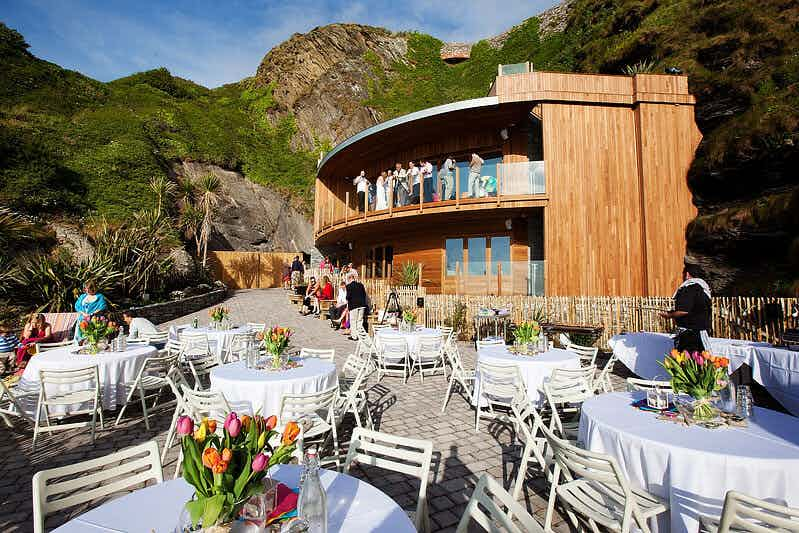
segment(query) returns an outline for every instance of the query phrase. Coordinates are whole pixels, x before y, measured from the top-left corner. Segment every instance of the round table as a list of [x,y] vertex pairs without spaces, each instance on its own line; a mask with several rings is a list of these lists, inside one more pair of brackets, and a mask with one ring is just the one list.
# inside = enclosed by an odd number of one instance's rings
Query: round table
[[229,404],[236,411],[253,413],[260,412],[261,416],[279,415],[280,403],[283,395],[319,392],[337,386],[338,380],[335,364],[321,359],[309,357],[301,360],[303,366],[286,370],[276,371],[253,369],[247,368],[245,361],[231,363],[213,368],[210,374],[211,389],[222,392]]
[[396,338],[404,338],[408,346],[409,353],[413,356],[416,352],[419,337],[423,335],[441,335],[441,330],[433,328],[423,328],[418,330],[406,332],[402,332],[398,330],[388,329],[381,330],[377,332],[378,339],[391,337]]
[[[95,531],[134,531],[164,533],[172,533],[178,522],[183,506],[192,496],[194,489],[181,478],[141,489],[93,509],[53,530],[60,533]],[[416,531],[406,513],[386,494],[369,484],[348,475],[322,469],[320,473],[320,480],[326,492],[328,519],[328,533],[358,531],[411,533]],[[292,465],[280,465],[272,469],[272,478],[292,487],[298,487],[301,467]]]
[[176,328],[174,326],[170,328],[170,337],[174,339],[178,339],[180,335],[185,333],[194,334],[204,334],[208,337],[209,346],[213,353],[222,360],[224,354],[235,335],[247,334],[252,332],[251,328],[245,325],[225,330],[219,330],[208,327],[203,327],[195,328],[188,326]]
[[587,449],[615,457],[631,483],[670,502],[670,511],[661,516],[656,526],[658,531],[697,532],[699,515],[719,517],[726,491],[733,490],[793,507],[799,507],[799,429],[796,418],[770,410],[756,408],[747,428],[706,429],[657,419],[655,414],[630,407],[632,402],[643,397],[641,393],[610,393],[591,398],[583,403],[578,437]]
[[[510,366],[514,365],[518,367],[522,378],[526,386],[528,397],[533,404],[540,406],[543,402],[542,385],[552,374],[554,370],[559,368],[570,369],[580,369],[580,360],[578,355],[569,351],[556,348],[534,355],[521,355],[511,353],[506,346],[502,345],[480,347],[477,354],[477,360],[497,365]],[[480,394],[479,387],[479,369],[476,375],[472,404],[476,405]],[[482,398],[481,407],[485,406],[486,402]]]
[[[38,354],[30,358],[18,385],[25,390],[39,390],[40,383],[39,370],[63,370],[81,368],[97,365],[101,389],[102,407],[111,411],[122,406],[125,402],[128,391],[124,385],[134,381],[146,358],[156,356],[158,352],[154,346],[145,345],[141,346],[129,346],[125,352],[102,352],[96,355],[74,353],[79,347],[60,348]],[[72,390],[86,389],[82,384],[48,388],[48,393],[65,392]],[[66,406],[50,407],[52,416],[66,413]],[[34,414],[36,405],[23,407]]]

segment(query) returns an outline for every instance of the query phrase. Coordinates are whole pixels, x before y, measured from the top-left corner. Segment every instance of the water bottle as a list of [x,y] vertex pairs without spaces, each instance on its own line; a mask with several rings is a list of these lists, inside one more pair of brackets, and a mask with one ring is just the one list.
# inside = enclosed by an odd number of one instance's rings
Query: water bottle
[[315,450],[309,450],[306,455],[304,469],[302,476],[298,504],[298,516],[308,523],[310,533],[327,533],[327,517],[326,496],[319,477],[319,462]]
[[125,335],[123,327],[119,326],[117,338],[117,351],[122,352],[126,351],[127,347],[127,338]]
[[198,318],[195,317],[192,321],[192,328],[194,329],[198,329],[199,325],[199,321]]

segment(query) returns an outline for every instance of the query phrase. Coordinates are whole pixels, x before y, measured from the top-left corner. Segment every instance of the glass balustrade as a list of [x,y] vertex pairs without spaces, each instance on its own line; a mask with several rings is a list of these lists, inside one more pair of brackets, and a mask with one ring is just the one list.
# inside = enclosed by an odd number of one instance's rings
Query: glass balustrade
[[[464,253],[464,249],[457,244],[458,238],[447,244],[446,272],[443,280],[443,292],[450,294],[501,295],[519,294],[524,295],[544,295],[544,261],[512,261],[504,259],[510,255],[503,255],[496,237],[491,239],[490,252],[484,247],[484,243],[473,241],[486,240],[481,238],[469,238],[463,261],[452,261],[453,254]],[[485,259],[487,253],[491,254],[491,259]]]

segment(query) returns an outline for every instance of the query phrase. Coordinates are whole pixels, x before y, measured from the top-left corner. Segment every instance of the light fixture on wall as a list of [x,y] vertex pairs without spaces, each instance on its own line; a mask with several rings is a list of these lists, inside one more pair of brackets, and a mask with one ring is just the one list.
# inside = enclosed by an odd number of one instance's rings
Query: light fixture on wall
[[512,219],[509,218],[505,220],[505,226],[507,230],[511,230],[512,228]]
[[502,128],[499,133],[503,141],[507,141],[509,138],[508,128]]

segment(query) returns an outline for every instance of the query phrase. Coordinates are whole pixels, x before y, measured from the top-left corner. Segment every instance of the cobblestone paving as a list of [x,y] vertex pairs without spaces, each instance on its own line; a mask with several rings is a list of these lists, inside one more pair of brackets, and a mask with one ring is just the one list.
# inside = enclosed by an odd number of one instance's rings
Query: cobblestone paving
[[[370,391],[369,398],[375,422],[381,431],[403,436],[428,439],[434,442],[434,472],[428,488],[429,508],[433,531],[453,531],[480,476],[486,471],[506,487],[511,487],[515,479],[521,448],[513,439],[509,426],[483,419],[479,433],[474,430],[474,414],[464,397],[453,395],[444,414],[441,409],[446,386],[443,376],[425,377],[424,385],[416,375],[406,385],[397,377],[386,377]],[[146,430],[138,409],[130,409],[118,427],[112,426],[117,413],[105,412],[106,427],[98,435],[93,447],[87,429],[69,430],[44,436],[36,452],[31,454],[31,428],[22,422],[13,430],[1,429],[0,450],[0,531],[32,531],[31,477],[36,471],[86,460],[153,439],[163,447],[172,412],[170,408],[158,409],[150,418],[151,430]],[[330,328],[327,321],[302,316],[288,303],[285,290],[267,290],[239,291],[225,302],[235,324],[249,321],[293,327],[298,332],[292,345],[316,348],[335,348],[339,367],[354,347],[354,343]],[[420,484],[405,476],[355,468],[352,473],[384,491],[405,509],[415,509]],[[547,493],[543,479],[528,477],[522,503],[543,522]],[[47,529],[52,528],[102,502],[96,502],[47,519]],[[164,464],[164,478],[172,478],[179,447],[173,445]],[[474,366],[475,351],[471,344],[461,342],[460,347],[467,368]],[[208,319],[206,310],[173,321],[165,325],[189,323],[196,315],[205,324]],[[569,525],[558,516],[553,527],[557,531],[569,531]],[[351,430],[351,423],[345,423],[339,442],[347,443]],[[617,391],[622,387],[623,375],[613,375]]]

